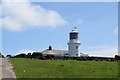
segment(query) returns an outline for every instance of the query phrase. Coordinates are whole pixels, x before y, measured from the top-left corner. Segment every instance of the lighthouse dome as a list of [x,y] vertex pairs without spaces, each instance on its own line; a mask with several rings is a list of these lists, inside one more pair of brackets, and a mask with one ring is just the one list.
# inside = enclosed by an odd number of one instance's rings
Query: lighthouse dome
[[71,39],[69,40],[74,39],[78,40],[78,34],[79,34],[75,26],[73,30],[72,28],[72,30],[69,34],[71,35],[69,35],[70,37],[69,38]]
[[79,33],[76,28],[75,26],[70,33]]

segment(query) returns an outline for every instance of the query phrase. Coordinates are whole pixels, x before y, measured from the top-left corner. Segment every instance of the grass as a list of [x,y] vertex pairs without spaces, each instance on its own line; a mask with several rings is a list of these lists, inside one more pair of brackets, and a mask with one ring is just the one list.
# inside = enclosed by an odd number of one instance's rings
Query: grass
[[118,63],[116,62],[109,62],[103,61],[99,62],[95,61],[81,61],[69,60],[63,61],[65,60],[41,60],[33,59],[17,58],[10,58],[11,61],[15,70],[15,71],[17,78],[117,78],[118,76]]

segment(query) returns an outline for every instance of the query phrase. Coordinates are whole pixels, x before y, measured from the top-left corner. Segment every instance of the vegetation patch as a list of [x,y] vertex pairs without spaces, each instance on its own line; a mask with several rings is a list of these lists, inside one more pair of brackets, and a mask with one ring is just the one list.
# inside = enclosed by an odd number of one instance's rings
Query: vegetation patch
[[84,61],[68,60],[42,60],[34,59],[18,58],[10,58],[11,61],[15,70],[15,71],[17,78],[117,78],[118,76],[118,62],[114,62],[100,61]]

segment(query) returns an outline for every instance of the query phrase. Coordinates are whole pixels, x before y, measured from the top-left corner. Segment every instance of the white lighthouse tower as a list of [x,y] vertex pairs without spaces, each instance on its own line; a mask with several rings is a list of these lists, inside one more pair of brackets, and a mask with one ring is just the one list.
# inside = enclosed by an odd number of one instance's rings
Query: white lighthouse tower
[[80,44],[82,43],[80,43],[78,35],[79,33],[76,28],[75,26],[73,30],[72,28],[72,30],[69,34],[69,38],[68,49],[69,56],[80,56]]

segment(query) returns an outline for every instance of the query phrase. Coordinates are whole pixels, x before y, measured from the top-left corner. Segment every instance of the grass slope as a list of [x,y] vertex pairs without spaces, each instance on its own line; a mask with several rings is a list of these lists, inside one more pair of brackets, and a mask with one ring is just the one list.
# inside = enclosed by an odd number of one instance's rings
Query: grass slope
[[114,78],[118,77],[118,63],[116,62],[109,62],[103,61],[99,62],[95,61],[81,61],[69,60],[63,61],[65,60],[41,60],[33,59],[17,58],[12,58],[10,59],[12,63],[15,70],[15,71],[17,78]]

